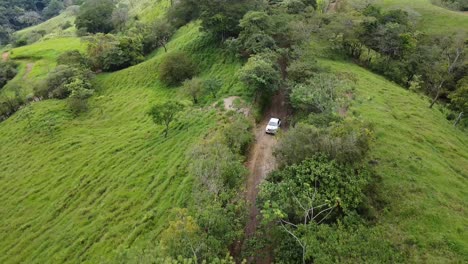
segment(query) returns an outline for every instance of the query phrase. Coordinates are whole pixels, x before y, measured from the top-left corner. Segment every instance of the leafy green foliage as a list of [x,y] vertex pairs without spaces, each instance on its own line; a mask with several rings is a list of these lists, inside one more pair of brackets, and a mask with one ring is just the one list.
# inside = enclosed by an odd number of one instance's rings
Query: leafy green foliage
[[204,84],[205,90],[214,98],[216,98],[216,94],[222,86],[222,82],[220,80],[216,79],[209,79],[204,82]]
[[160,19],[155,21],[151,25],[149,29],[149,33],[145,37],[145,48],[148,52],[158,47],[163,47],[167,53],[167,44],[172,36],[175,32],[175,28],[168,22]]
[[172,1],[174,2],[168,12],[168,19],[170,24],[177,28],[179,28],[182,26],[199,17],[200,13],[199,2],[198,0],[181,0],[179,1]]
[[62,65],[74,65],[83,67],[87,67],[89,64],[89,59],[82,54],[79,50],[72,50],[64,52],[57,57],[57,64]]
[[[252,137],[251,126],[236,127],[240,139],[231,138],[232,134],[227,134],[233,127],[233,123],[237,124],[241,122],[250,123],[243,115],[237,115],[226,116],[225,125],[208,138],[199,143],[189,154],[190,163],[187,171],[194,181],[193,187],[194,209],[190,213],[187,209],[182,209],[186,216],[184,217],[177,216],[170,224],[167,235],[162,237],[161,243],[165,246],[166,256],[174,257],[178,256],[198,258],[211,263],[211,262],[228,254],[229,246],[240,238],[243,233],[245,210],[242,200],[238,200],[238,191],[243,182],[247,171],[243,163],[243,158],[240,154],[239,145],[250,143]],[[178,238],[180,232],[185,232],[182,238]],[[177,230],[172,230],[177,223]],[[172,244],[167,244],[168,239]]]
[[47,19],[57,15],[61,12],[60,11],[64,9],[64,6],[63,1],[55,0],[50,0],[49,3],[45,9],[44,7],[43,14]]
[[468,113],[468,77],[464,77],[461,81],[460,80],[457,86],[457,90],[450,95],[450,97],[453,108],[459,111]]
[[159,66],[158,70],[161,81],[167,85],[172,86],[178,85],[184,81],[193,77],[197,72],[196,66],[190,57],[186,53],[180,52],[174,52],[167,55],[163,60]]
[[90,59],[92,68],[96,71],[115,71],[129,67],[143,61],[143,47],[141,41],[137,38],[122,36],[124,37],[116,37],[110,34],[97,34],[86,39],[89,41],[87,52]]
[[[269,222],[273,220],[283,219],[295,224],[304,223],[304,215],[310,208],[315,208],[315,211],[309,212],[310,216],[306,218],[306,223],[313,221],[320,223],[324,221],[331,221],[327,217],[331,216],[335,217],[339,216],[341,212],[347,213],[351,212],[360,206],[363,198],[363,190],[367,184],[370,178],[370,172],[364,167],[346,165],[342,165],[321,155],[305,160],[298,164],[289,166],[281,170],[272,173],[261,187],[260,198],[262,206],[262,212],[265,222]],[[336,214],[329,214],[333,212]]]
[[96,33],[100,32],[104,33],[108,33],[113,30],[112,15],[115,8],[115,3],[111,0],[87,0],[81,7],[79,12],[76,18],[75,24],[77,29],[85,31],[91,33]]
[[275,151],[275,154],[280,162],[285,165],[300,163],[303,160],[321,153],[342,163],[353,163],[362,161],[369,149],[369,145],[372,138],[372,131],[368,124],[355,120],[346,120],[341,123],[332,123],[328,128],[317,128],[311,125],[303,124],[298,124],[287,133],[280,141]]
[[68,97],[72,92],[71,88],[77,89],[81,84],[83,89],[91,89],[92,85],[91,85],[90,81],[93,75],[89,70],[66,65],[58,65],[54,70],[50,72],[46,79],[39,86],[35,88],[35,92],[36,96],[46,98],[54,98],[63,99]]
[[281,81],[280,73],[271,60],[267,57],[263,55],[256,55],[251,57],[241,70],[239,73],[239,79],[249,88],[256,99],[260,95],[270,95],[278,89]]
[[342,104],[345,99],[345,92],[347,92],[351,89],[348,82],[341,80],[334,74],[318,73],[304,83],[297,84],[292,88],[290,98],[292,106],[298,110],[306,112],[315,112],[319,113],[336,111],[338,107]]
[[[386,238],[386,233],[380,228],[371,226],[361,221],[357,215],[346,216],[343,220],[339,220],[334,224],[324,224],[318,225],[312,222],[307,225],[300,225],[295,233],[299,235],[306,245],[306,259],[313,260],[313,263],[355,263],[359,262],[374,263],[389,263],[404,262],[404,258],[395,246]],[[279,263],[297,263],[301,261],[301,253],[296,241],[285,232],[280,230],[277,240],[279,244],[279,250],[276,251],[275,257]]]
[[56,15],[64,9],[63,1],[59,0],[34,1],[26,0],[0,0],[0,47],[11,41],[15,31],[25,28],[29,26],[38,24],[44,20]]
[[294,83],[305,83],[314,76],[314,74],[320,71],[320,67],[319,67],[317,62],[316,59],[312,58],[307,58],[305,59],[301,59],[295,60],[291,62],[287,69],[288,79],[289,80]]
[[164,135],[166,138],[169,131],[169,127],[172,122],[177,120],[177,114],[183,110],[184,106],[177,101],[168,101],[164,103],[158,104],[153,106],[148,113],[151,117],[154,123],[165,126]]
[[68,101],[69,107],[73,114],[77,115],[78,114],[84,112],[88,110],[88,104],[87,99],[93,95],[94,90],[93,90],[90,82],[86,80],[76,78],[70,83],[66,84],[66,89],[70,91],[70,95]]
[[12,115],[18,110],[19,110],[21,106],[25,103],[25,101],[20,95],[16,94],[13,96],[1,95],[0,98],[0,121],[2,121],[6,119]]
[[194,104],[197,104],[200,96],[201,96],[203,92],[204,86],[203,80],[199,78],[195,78],[188,80],[184,81],[183,86],[184,93],[191,97],[193,101]]
[[242,0],[225,1],[223,0],[202,0],[198,2],[200,12],[200,16],[202,29],[219,39],[223,41],[230,37],[236,36],[240,33],[239,21],[248,11],[253,9],[260,4],[260,1]]
[[431,0],[431,2],[437,5],[448,8],[449,9],[460,11],[468,11],[468,1],[466,0]]
[[3,62],[4,61],[0,62],[0,89],[4,87],[2,86],[5,86],[7,82],[15,77],[18,71],[17,72],[17,67],[18,65],[14,62],[11,61]]

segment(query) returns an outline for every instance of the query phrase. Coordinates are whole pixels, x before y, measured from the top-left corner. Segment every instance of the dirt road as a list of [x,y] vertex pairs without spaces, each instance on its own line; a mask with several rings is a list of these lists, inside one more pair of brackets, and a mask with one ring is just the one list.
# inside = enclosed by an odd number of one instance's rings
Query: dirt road
[[[265,133],[265,128],[270,118],[273,117],[280,118],[283,122],[283,130],[287,127],[288,108],[286,104],[285,96],[284,92],[280,92],[273,97],[271,106],[265,115],[261,123],[257,125],[255,133],[256,140],[252,148],[248,159],[247,166],[250,172],[246,185],[246,190],[245,197],[247,201],[249,210],[249,217],[245,229],[245,240],[246,240],[254,235],[260,221],[259,217],[260,215],[256,202],[259,191],[258,187],[267,176],[271,172],[276,168],[276,162],[273,153],[274,148],[277,142],[277,137]],[[250,259],[248,263],[271,263],[271,258],[269,252],[263,252],[263,256]]]

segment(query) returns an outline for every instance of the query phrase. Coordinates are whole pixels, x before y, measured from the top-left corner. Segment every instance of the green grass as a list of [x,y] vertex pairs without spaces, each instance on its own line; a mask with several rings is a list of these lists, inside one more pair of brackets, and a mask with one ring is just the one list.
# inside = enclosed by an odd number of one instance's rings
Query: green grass
[[76,37],[64,37],[62,38],[54,38],[37,42],[31,45],[15,48],[10,51],[10,58],[19,63],[19,70],[17,76],[6,85],[0,92],[0,94],[12,95],[18,86],[21,93],[25,95],[32,93],[33,87],[37,81],[47,76],[48,73],[56,67],[56,60],[59,55],[69,50],[79,50],[84,52],[86,48],[86,43]]
[[163,15],[170,6],[171,0],[136,0],[138,1],[132,0],[124,0],[120,2],[128,5],[130,9],[130,15],[137,16],[141,21],[146,22],[150,22]]
[[[67,110],[65,101],[49,100],[33,104],[31,121],[26,116],[27,111],[23,109],[6,121],[0,124],[0,180],[2,205],[0,211],[1,224],[0,263],[98,263],[112,258],[120,251],[127,248],[150,248],[171,217],[171,209],[185,204],[191,197],[191,179],[186,175],[187,151],[215,127],[220,114],[207,104],[204,108],[188,107],[180,121],[174,124],[167,140],[162,137],[162,128],[154,125],[145,113],[155,103],[174,98],[188,102],[178,88],[167,88],[158,81],[156,69],[164,53],[159,51],[153,58],[141,64],[116,73],[99,75],[96,81],[97,94],[90,99],[90,112],[74,119]],[[169,46],[169,51],[182,50],[190,51],[200,68],[202,78],[216,77],[224,80],[224,85],[219,94],[239,94],[244,88],[237,83],[235,74],[242,64],[235,59],[230,58],[215,48],[203,47],[204,36],[200,34],[197,25],[193,24],[179,31]],[[34,56],[35,51],[25,48],[14,53]]]
[[378,161],[377,172],[383,179],[382,191],[387,194],[388,204],[379,220],[379,224],[387,231],[388,237],[409,255],[411,262],[428,263],[463,263],[468,257],[468,235],[466,227],[468,216],[466,209],[468,205],[468,135],[453,127],[452,123],[446,120],[445,115],[438,109],[428,109],[429,100],[394,84],[381,77],[350,63],[321,60],[321,64],[337,72],[350,72],[358,78],[356,100],[351,109],[355,114],[375,124],[376,139],[372,149],[371,158]]
[[[20,38],[25,37],[30,34],[34,31],[45,31],[46,33],[43,39],[48,39],[58,37],[75,36],[76,30],[74,26],[75,16],[70,10],[64,10],[61,14],[46,21],[37,25],[30,27],[24,29],[17,32],[15,32],[15,36]],[[62,29],[62,27],[66,22],[70,22],[72,26],[66,29]]]
[[400,8],[404,10],[412,9],[420,15],[420,29],[430,34],[443,35],[449,33],[465,32],[468,27],[468,15],[465,13],[448,10],[432,4],[429,0],[382,0],[381,4],[387,8]]

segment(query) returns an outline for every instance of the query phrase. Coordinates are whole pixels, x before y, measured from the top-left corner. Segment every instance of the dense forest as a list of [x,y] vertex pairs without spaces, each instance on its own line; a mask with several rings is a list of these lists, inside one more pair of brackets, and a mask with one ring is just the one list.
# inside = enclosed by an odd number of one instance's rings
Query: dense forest
[[[4,46],[0,70],[0,162],[11,175],[0,173],[0,186],[6,186],[10,202],[0,213],[7,221],[0,228],[6,235],[1,262],[15,263],[52,258],[57,262],[156,263],[396,263],[464,262],[468,243],[464,235],[466,171],[468,118],[468,28],[454,20],[442,32],[427,28],[421,14],[411,8],[387,7],[379,1],[259,0],[233,0],[123,1],[105,0],[63,1],[0,1],[0,46]],[[58,20],[59,28],[73,28],[73,36],[65,37],[48,32],[39,33],[34,27],[24,35],[15,35],[16,31],[45,22],[72,6],[74,25]],[[441,12],[453,12],[442,8],[466,11],[466,0],[443,0],[425,4]],[[285,122],[278,135],[265,135],[264,127],[272,116]],[[37,175],[52,185],[50,189],[34,179]],[[29,212],[15,208],[43,208]],[[34,246],[45,251],[26,252]],[[25,178],[16,181],[15,170]],[[448,211],[453,217],[440,219]]]
[[57,15],[67,7],[80,3],[83,1],[63,0],[2,0],[0,3],[0,46],[4,45],[12,41],[13,33],[18,30],[34,25],[38,24],[51,18]]

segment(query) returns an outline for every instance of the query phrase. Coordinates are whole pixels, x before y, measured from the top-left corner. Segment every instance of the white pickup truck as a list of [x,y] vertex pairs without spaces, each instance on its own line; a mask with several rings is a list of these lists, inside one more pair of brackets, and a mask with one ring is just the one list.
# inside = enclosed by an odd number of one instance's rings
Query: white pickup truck
[[277,133],[281,125],[281,120],[278,118],[271,118],[267,125],[265,132],[268,134],[272,134],[273,135]]

